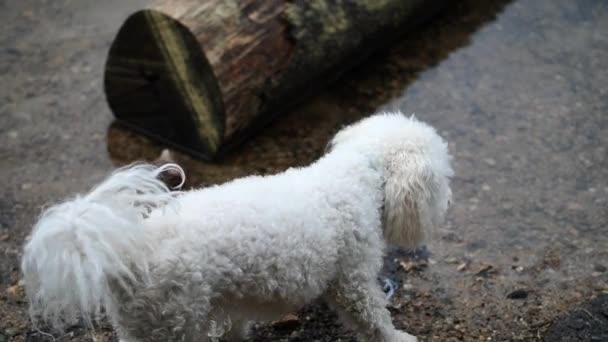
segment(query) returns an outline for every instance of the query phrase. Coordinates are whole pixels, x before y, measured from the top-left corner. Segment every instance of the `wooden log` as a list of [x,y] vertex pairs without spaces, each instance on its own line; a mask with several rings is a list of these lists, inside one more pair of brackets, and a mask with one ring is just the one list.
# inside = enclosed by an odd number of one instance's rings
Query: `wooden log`
[[163,0],[152,7],[132,14],[123,24],[113,42],[106,62],[104,87],[109,106],[119,121],[141,132],[201,158],[214,158],[241,142],[257,129],[298,101],[313,93],[347,69],[357,64],[379,47],[394,41],[404,30],[436,13],[446,0],[283,0]]

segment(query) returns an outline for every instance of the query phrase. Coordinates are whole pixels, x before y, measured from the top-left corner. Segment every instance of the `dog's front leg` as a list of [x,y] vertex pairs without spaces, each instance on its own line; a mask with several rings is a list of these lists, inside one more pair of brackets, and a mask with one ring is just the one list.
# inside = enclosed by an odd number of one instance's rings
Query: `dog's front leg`
[[386,308],[386,303],[385,296],[375,281],[367,280],[363,282],[355,281],[352,279],[344,279],[345,282],[335,284],[324,296],[327,303],[337,312],[343,323],[357,332],[361,341],[380,342],[417,342],[416,337],[401,331],[395,329],[391,319],[390,313]]

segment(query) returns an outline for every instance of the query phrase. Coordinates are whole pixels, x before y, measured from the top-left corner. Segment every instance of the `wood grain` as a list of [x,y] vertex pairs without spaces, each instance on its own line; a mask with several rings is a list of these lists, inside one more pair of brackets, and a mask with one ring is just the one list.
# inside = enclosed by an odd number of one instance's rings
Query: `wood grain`
[[382,46],[390,43],[407,28],[437,12],[445,0],[360,0],[356,1],[324,0],[238,0],[162,0],[150,8],[134,13],[122,26],[110,49],[105,72],[105,86],[108,102],[115,115],[120,121],[137,130],[202,158],[212,158],[237,145],[258,129],[291,106],[315,92]]

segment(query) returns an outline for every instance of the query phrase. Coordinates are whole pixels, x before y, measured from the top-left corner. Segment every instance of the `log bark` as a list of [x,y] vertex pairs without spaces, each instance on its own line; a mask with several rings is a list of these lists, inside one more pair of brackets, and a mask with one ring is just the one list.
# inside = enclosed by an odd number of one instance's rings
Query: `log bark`
[[106,64],[104,85],[108,104],[119,121],[141,132],[201,158],[214,158],[241,142],[271,119],[293,104],[311,94],[344,71],[360,62],[376,49],[393,41],[406,29],[436,13],[446,0],[291,0],[163,0],[152,7],[132,14],[121,27],[111,46]]

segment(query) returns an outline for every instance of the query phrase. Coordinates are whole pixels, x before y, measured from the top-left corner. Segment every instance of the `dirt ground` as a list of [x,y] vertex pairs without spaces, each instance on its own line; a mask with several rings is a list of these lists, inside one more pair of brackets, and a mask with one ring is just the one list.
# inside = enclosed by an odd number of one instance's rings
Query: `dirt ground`
[[[484,1],[466,0],[449,6],[439,18],[404,37],[397,45],[379,53],[328,89],[288,113],[221,162],[206,164],[176,152],[175,159],[186,168],[190,187],[216,184],[251,173],[271,174],[292,166],[305,165],[319,156],[332,133],[341,126],[378,110],[401,109],[433,124],[450,143],[456,174],[453,184],[455,199],[445,225],[437,230],[429,244],[415,253],[391,251],[378,283],[389,279],[399,285],[389,306],[396,326],[420,337],[422,341],[588,341],[607,341],[608,313],[608,2],[600,0],[546,0]],[[115,167],[139,159],[155,159],[163,147],[114,125],[102,92],[103,63],[112,38],[124,17],[147,2],[143,0],[25,0],[0,3],[0,177],[5,185],[0,190],[0,341],[51,341],[49,337],[33,329],[28,320],[18,269],[22,243],[42,207],[93,185]],[[321,302],[307,307],[282,323],[257,326],[251,341],[352,341],[352,334],[344,330]],[[61,341],[115,341],[109,328],[102,326],[91,334],[76,326]]]

